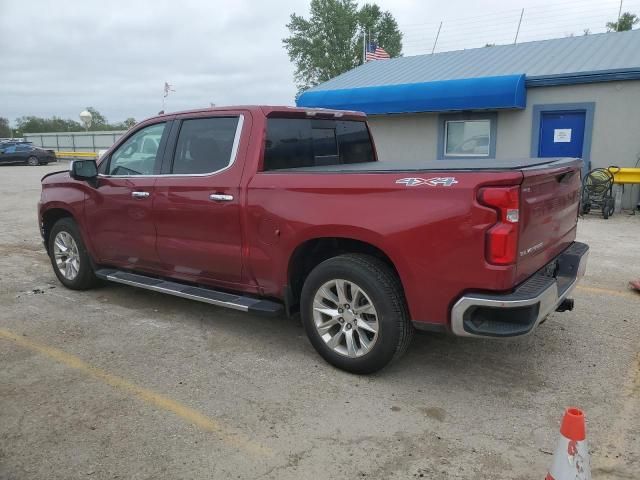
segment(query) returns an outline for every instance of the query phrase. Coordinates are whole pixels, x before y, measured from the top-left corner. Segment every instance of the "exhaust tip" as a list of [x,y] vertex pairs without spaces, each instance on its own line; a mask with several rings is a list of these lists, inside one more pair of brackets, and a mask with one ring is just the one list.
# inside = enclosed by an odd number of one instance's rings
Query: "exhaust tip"
[[574,307],[574,299],[570,298],[566,298],[560,303],[556,309],[557,313],[558,312],[572,311]]

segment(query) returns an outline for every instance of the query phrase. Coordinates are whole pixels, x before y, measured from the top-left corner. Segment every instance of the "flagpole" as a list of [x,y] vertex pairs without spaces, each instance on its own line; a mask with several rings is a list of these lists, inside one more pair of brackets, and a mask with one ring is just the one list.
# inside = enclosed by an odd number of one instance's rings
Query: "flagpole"
[[366,63],[366,32],[364,28],[363,31],[363,64]]

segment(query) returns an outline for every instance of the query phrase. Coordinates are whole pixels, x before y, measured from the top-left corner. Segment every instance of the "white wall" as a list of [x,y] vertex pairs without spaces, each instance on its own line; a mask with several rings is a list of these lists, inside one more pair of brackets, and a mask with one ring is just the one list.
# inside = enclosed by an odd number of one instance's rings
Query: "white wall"
[[[530,157],[531,146],[533,107],[539,104],[549,104],[595,102],[595,108],[590,159],[592,168],[614,165],[634,167],[640,156],[640,81],[624,81],[592,84],[531,88],[527,90],[527,106],[525,110],[499,111],[497,121],[496,158],[501,159]],[[432,160],[437,157],[438,114],[407,114],[369,117],[380,160],[398,160],[417,161]],[[638,195],[639,187],[635,187],[632,198],[632,187],[626,186],[624,204],[630,207]]]
[[96,152],[111,147],[127,131],[90,131],[88,132],[68,132],[46,133],[28,133],[24,134],[24,138],[28,141],[32,142],[35,146],[62,151]]
[[418,162],[426,160],[432,160],[436,158],[438,127],[438,114],[412,114],[406,115],[372,116],[368,118],[378,155],[380,160],[402,160]]

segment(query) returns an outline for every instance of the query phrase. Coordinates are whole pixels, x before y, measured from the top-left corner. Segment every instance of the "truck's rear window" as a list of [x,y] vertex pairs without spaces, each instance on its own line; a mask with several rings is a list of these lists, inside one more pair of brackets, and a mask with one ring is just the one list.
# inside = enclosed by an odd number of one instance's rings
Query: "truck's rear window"
[[335,120],[313,119],[269,118],[267,122],[267,133],[264,160],[264,171],[308,167],[322,165],[334,165],[375,161],[370,136],[365,122]]

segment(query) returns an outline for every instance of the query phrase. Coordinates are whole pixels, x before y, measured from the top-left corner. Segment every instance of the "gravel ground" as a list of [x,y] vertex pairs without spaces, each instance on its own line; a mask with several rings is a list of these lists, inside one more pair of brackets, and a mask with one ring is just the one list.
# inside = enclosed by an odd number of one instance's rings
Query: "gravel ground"
[[325,364],[312,349],[297,321],[284,318],[266,319],[119,285],[107,285],[85,293],[66,290],[56,280],[39,238],[35,207],[39,194],[39,177],[66,164],[43,167],[0,167],[0,479],[209,479],[213,478],[268,479],[417,479],[541,479],[550,465],[563,409],[574,404],[586,410],[594,479],[635,478],[640,470],[640,295],[627,290],[628,279],[640,277],[640,216],[617,215],[606,221],[595,216],[580,220],[579,239],[592,245],[588,274],[575,293],[576,310],[554,315],[530,337],[508,341],[487,341],[418,334],[404,359],[374,376],[361,377],[341,372]]

